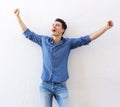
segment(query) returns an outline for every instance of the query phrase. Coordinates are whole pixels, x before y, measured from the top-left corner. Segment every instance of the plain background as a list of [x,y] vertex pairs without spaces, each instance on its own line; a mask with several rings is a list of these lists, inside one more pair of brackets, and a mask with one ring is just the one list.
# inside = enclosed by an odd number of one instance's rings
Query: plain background
[[[70,97],[71,107],[120,107],[120,29],[120,10],[119,6],[120,2],[119,0],[15,0],[1,0],[0,3],[0,107],[40,107],[40,99],[39,86],[41,81],[40,77],[42,66],[42,55],[41,48],[36,44],[28,40],[24,37],[18,24],[16,18],[13,13],[15,8],[19,8],[21,12],[20,13],[21,16],[26,25],[33,31],[40,34],[50,35],[51,34],[50,30],[55,18],[59,17],[64,19],[68,24],[68,28],[64,36],[65,37],[80,37],[84,35],[90,34],[97,30],[105,25],[107,21],[112,19],[114,23],[114,27],[105,33],[98,39],[92,42],[88,45],[72,50],[69,59],[69,63],[68,63],[70,79],[67,81],[69,90]],[[54,107],[57,107],[56,102],[54,102]]]

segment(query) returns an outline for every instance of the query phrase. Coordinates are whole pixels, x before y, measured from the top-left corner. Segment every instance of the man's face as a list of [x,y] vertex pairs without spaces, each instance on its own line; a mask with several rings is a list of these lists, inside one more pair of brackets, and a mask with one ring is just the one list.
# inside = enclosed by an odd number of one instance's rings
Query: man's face
[[54,22],[51,29],[52,33],[52,36],[62,36],[62,35],[64,31],[63,27],[62,29],[62,24],[60,22],[56,21],[57,22]]

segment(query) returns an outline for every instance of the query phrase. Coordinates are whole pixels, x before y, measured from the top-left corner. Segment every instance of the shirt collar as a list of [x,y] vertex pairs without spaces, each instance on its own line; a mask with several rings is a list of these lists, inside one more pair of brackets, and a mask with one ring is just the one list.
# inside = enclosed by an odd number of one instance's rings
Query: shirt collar
[[48,40],[48,43],[52,45],[59,45],[63,44],[65,42],[65,38],[63,37],[61,37],[61,41],[59,43],[55,44],[54,43],[54,41],[52,37],[51,36]]

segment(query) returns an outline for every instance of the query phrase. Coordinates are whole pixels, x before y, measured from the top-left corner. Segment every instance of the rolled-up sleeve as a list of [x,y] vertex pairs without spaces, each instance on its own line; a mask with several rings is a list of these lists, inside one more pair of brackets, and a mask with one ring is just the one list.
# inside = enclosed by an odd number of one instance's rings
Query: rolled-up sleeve
[[23,34],[24,36],[30,40],[40,45],[41,47],[42,43],[42,39],[43,35],[40,35],[33,32],[29,29],[26,29],[25,33],[24,31]]
[[90,37],[88,36],[90,35],[88,35],[78,38],[71,38],[71,49],[73,49],[84,45],[88,45],[91,41]]

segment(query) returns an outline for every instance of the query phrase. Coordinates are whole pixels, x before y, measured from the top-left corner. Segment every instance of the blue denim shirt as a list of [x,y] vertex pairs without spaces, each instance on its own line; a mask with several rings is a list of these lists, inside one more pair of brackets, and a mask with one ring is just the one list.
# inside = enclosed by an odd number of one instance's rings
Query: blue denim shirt
[[46,81],[57,82],[57,83],[65,81],[69,78],[68,71],[68,66],[67,68],[68,62],[68,57],[71,49],[73,49],[79,47],[83,45],[85,45],[89,44],[90,41],[91,43],[90,37],[88,35],[78,38],[64,38],[62,37],[61,41],[59,43],[55,44],[53,42],[53,38],[48,36],[40,35],[33,32],[29,29],[28,29],[23,33],[25,36],[25,37],[32,41],[36,43],[40,46],[42,50],[43,60],[43,66],[42,73],[41,77],[43,81]]

